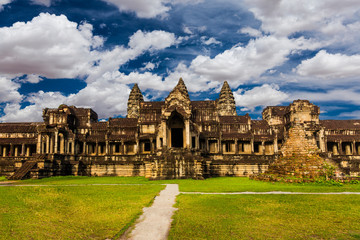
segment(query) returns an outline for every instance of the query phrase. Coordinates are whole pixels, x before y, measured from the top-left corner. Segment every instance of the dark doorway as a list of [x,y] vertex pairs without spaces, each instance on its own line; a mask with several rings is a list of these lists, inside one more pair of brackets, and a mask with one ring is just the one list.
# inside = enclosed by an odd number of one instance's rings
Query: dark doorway
[[182,148],[183,146],[183,128],[171,128],[171,139],[172,147],[178,148]]

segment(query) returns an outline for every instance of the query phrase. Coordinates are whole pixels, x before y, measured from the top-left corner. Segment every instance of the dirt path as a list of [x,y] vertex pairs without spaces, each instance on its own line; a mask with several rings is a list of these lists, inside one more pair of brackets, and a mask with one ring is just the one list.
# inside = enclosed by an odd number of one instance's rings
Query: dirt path
[[179,189],[177,184],[167,184],[166,188],[160,192],[160,195],[155,198],[154,202],[151,207],[144,208],[144,212],[140,217],[137,222],[134,228],[129,235],[127,239],[136,240],[161,240],[166,239],[169,232],[172,220],[172,216],[176,208],[173,207],[176,201],[176,197],[179,193]]

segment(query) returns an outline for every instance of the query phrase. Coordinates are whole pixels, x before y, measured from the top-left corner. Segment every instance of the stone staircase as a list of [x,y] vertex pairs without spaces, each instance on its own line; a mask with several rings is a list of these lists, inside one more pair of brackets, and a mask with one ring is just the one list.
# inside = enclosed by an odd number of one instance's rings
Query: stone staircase
[[308,139],[307,139],[305,131],[304,126],[299,124],[295,124],[289,128],[287,136],[285,142],[280,150],[283,156],[302,155],[310,155],[315,154],[320,152],[320,151],[317,146],[312,140]]
[[35,166],[37,162],[35,161],[25,161],[27,162],[23,163],[22,167],[21,167],[11,176],[10,176],[9,180],[19,180],[23,179],[30,170]]
[[320,151],[316,144],[312,140],[307,138],[303,124],[295,124],[288,129],[284,144],[280,150],[281,154],[278,159],[271,163],[270,164],[266,172],[254,177],[258,179],[269,181],[288,181],[293,182],[314,181],[320,177],[325,175],[327,166],[326,160],[318,155]]

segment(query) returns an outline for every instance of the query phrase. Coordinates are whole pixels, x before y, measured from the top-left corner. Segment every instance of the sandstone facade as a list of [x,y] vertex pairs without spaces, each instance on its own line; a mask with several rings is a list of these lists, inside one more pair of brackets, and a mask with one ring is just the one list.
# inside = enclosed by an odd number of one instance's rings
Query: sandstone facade
[[236,114],[235,101],[229,85],[225,81],[217,101],[191,101],[184,81],[180,79],[177,85],[162,102],[145,102],[138,86],[135,84],[130,94],[128,104],[128,113],[126,118],[110,118],[105,122],[99,122],[96,113],[91,109],[62,105],[55,109],[43,109],[43,122],[35,123],[0,123],[0,173],[15,179],[30,177],[42,177],[62,175],[77,175],[100,176],[112,175],[123,176],[143,176],[154,179],[173,178],[200,178],[212,176],[245,176],[265,171],[270,163],[277,159],[279,155],[290,156],[294,154],[307,154],[318,153],[324,158],[335,163],[342,173],[354,176],[359,175],[360,152],[360,120],[319,120],[320,111],[318,107],[306,100],[297,100],[288,106],[269,106],[263,110],[263,120],[252,120],[248,114],[240,116]]

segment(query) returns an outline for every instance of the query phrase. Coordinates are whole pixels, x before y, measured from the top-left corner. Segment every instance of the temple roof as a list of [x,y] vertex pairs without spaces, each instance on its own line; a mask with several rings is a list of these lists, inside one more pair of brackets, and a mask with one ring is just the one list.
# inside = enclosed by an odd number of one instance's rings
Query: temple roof
[[360,130],[360,120],[320,120],[320,125],[324,127],[327,130],[346,130],[344,129],[351,130]]

